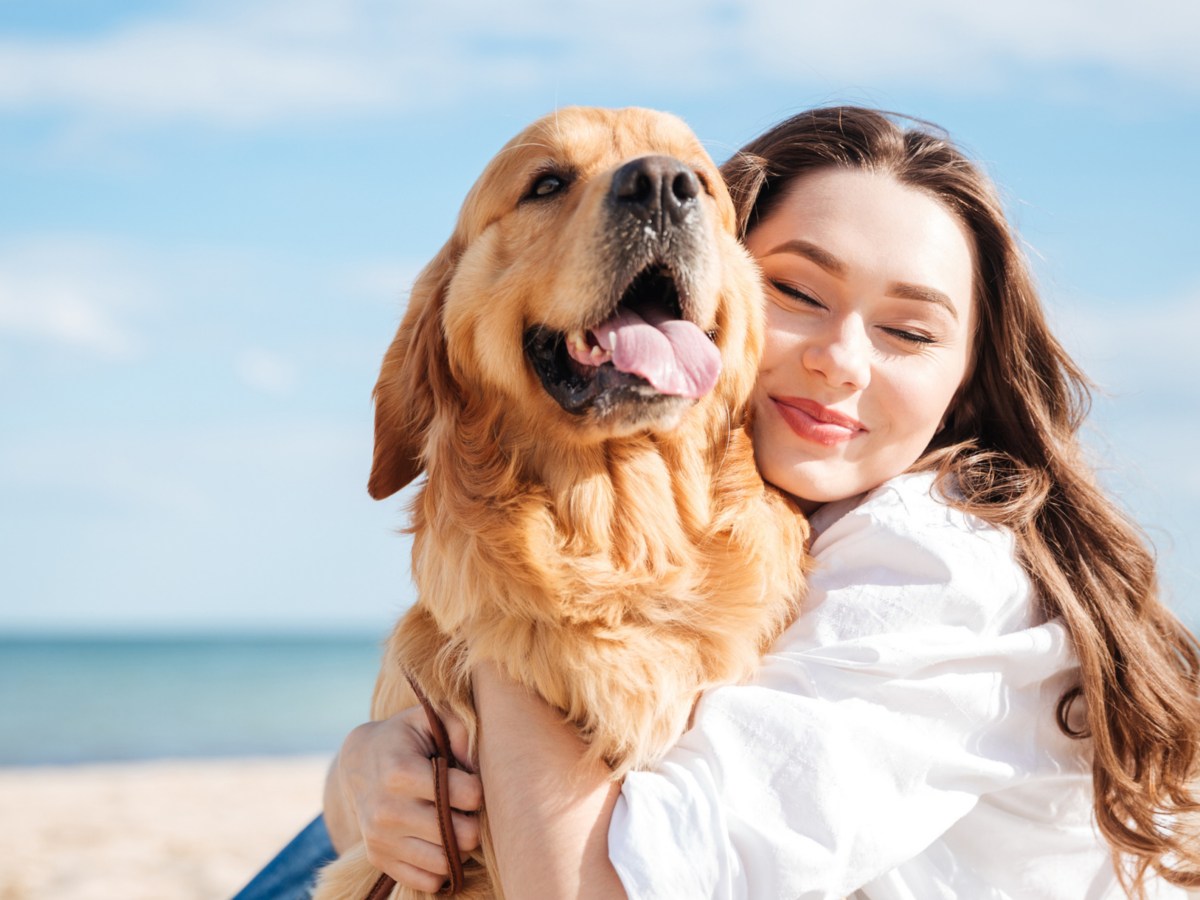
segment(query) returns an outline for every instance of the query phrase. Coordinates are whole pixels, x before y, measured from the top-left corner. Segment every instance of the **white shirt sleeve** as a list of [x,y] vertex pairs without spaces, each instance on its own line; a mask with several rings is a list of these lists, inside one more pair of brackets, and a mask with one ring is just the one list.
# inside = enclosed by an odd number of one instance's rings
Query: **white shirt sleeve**
[[653,771],[628,774],[609,831],[609,854],[630,897],[703,898],[844,897],[922,852],[973,808],[982,794],[1021,782],[1046,766],[1047,751],[1040,740],[1053,726],[1054,702],[1075,666],[1064,629],[1056,623],[1034,625],[1030,584],[1014,558],[1012,535],[952,509],[930,495],[930,475],[896,478],[850,509],[822,509],[830,523],[812,545],[816,562],[804,613],[777,642],[752,684],[712,690],[700,701],[693,726]]

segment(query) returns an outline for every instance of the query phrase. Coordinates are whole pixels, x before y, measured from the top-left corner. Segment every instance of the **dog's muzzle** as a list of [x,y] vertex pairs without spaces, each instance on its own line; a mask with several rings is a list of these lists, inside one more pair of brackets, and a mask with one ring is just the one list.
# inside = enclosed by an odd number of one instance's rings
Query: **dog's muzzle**
[[547,393],[567,412],[578,414],[590,412],[628,424],[653,420],[701,397],[713,387],[720,372],[720,356],[712,336],[699,328],[693,284],[709,238],[700,197],[702,189],[698,175],[680,161],[668,156],[645,156],[623,164],[613,173],[608,193],[600,256],[610,259],[612,293],[598,316],[565,333],[540,326],[528,329],[525,335],[525,353]]

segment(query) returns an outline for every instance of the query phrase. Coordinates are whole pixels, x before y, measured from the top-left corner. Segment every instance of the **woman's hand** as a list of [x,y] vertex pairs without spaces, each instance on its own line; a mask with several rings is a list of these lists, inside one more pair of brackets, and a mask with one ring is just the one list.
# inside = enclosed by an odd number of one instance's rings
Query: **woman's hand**
[[[370,862],[402,885],[431,893],[439,890],[449,871],[441,843],[434,800],[434,784],[430,757],[435,747],[423,709],[412,707],[386,720],[362,724],[348,735],[330,769],[325,790],[325,821],[335,848],[340,854],[362,839]],[[482,806],[482,784],[477,774],[453,768],[448,774],[453,826],[463,856],[480,846],[479,823],[471,814]],[[455,757],[463,764],[469,762],[466,728],[461,720],[450,714],[442,715]]]

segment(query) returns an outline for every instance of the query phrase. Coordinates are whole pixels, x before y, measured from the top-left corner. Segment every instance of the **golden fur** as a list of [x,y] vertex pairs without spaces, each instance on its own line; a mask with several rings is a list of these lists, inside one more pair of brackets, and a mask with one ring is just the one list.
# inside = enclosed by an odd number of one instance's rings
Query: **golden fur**
[[[488,659],[562,711],[618,776],[658,759],[681,734],[700,690],[748,677],[762,652],[793,616],[802,591],[807,528],[794,506],[760,481],[744,422],[762,341],[758,271],[735,238],[734,210],[719,173],[691,131],[675,117],[649,111],[570,108],[535,122],[501,150],[469,193],[452,237],[420,275],[376,386],[376,448],[369,488],[375,498],[389,496],[423,471],[428,478],[413,502],[413,571],[420,598],[390,637],[371,713],[381,719],[415,703],[403,673],[410,671],[436,704],[463,717],[475,733],[468,674],[475,663]],[[679,284],[684,315],[713,337],[723,365],[715,387],[699,400],[627,400],[569,413],[545,389],[526,352],[531,328],[561,333],[600,322],[612,313],[631,272],[669,244],[664,256]],[[650,230],[613,227],[613,177],[626,162],[649,155],[677,161],[699,180],[686,252]],[[324,871],[318,900],[359,900],[377,877],[360,846]],[[499,895],[481,858],[468,867],[467,898]],[[535,187],[548,173],[559,179],[542,198]],[[399,887],[397,897],[419,896]]]

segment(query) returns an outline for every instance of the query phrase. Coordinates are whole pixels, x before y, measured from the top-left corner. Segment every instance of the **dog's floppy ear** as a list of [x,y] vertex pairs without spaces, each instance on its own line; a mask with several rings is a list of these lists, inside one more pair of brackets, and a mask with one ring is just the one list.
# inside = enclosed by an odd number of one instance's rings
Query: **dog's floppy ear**
[[444,296],[459,255],[458,242],[452,239],[424,269],[415,282],[403,320],[385,356],[374,392],[375,410],[375,441],[372,468],[368,484],[369,495],[378,500],[390,496],[414,480],[422,472],[424,442],[439,398],[449,396],[455,389],[449,369],[441,317]]

